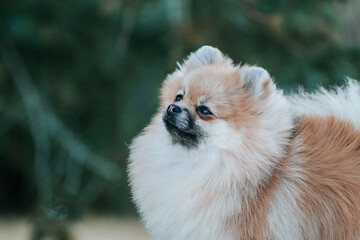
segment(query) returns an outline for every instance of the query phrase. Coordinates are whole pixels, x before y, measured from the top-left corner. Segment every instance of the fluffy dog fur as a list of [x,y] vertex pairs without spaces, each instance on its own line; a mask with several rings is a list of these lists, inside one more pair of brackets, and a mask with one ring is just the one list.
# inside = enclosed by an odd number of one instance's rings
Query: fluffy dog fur
[[[177,239],[181,240],[269,239],[360,239],[360,234],[360,85],[355,81],[349,80],[347,86],[329,91],[322,89],[312,94],[301,92],[295,95],[285,96],[276,87],[266,70],[252,66],[236,66],[216,48],[205,46],[190,55],[178,69],[167,77],[161,90],[161,106],[149,125],[132,143],[129,167],[130,183],[134,199],[146,227],[154,239],[161,240]],[[211,112],[203,111],[204,107]]]

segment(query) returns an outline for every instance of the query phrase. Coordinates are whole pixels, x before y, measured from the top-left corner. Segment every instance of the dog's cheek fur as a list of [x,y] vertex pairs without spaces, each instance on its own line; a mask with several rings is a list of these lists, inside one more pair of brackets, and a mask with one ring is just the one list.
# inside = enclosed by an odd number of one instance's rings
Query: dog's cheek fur
[[173,102],[175,98],[178,93],[182,88],[182,84],[183,74],[180,70],[177,70],[173,73],[168,75],[164,82],[163,81],[162,87],[160,91],[160,105],[164,108],[166,107]]

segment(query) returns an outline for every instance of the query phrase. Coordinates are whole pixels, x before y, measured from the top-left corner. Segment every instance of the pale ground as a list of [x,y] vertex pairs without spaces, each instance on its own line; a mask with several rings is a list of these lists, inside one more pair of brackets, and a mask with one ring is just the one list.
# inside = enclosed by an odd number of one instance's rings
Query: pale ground
[[[150,240],[150,238],[144,229],[135,218],[128,218],[124,219],[122,218],[90,216],[85,218],[81,221],[75,222],[70,226],[70,233],[74,240]],[[32,229],[29,220],[23,219],[0,219],[0,240],[29,240]]]

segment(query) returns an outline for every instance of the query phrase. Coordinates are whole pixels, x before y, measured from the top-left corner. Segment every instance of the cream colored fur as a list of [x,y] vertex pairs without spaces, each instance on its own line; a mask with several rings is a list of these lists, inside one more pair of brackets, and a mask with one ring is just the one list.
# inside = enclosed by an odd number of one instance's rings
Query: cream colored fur
[[[262,197],[263,186],[282,170],[281,177],[273,186],[269,199],[264,199],[267,212],[263,220],[255,219],[265,228],[264,239],[304,239],[304,216],[299,207],[302,183],[304,178],[302,166],[304,160],[295,155],[291,156],[286,164],[282,163],[291,149],[290,142],[297,119],[305,115],[329,115],[347,120],[360,128],[360,84],[350,79],[347,87],[329,91],[322,89],[312,94],[302,92],[298,94],[285,97],[281,90],[277,90],[266,70],[258,67],[246,66],[241,67],[232,65],[231,60],[223,56],[219,50],[206,45],[190,56],[173,75],[169,75],[167,85],[175,77],[181,79],[181,89],[176,89],[174,96],[182,91],[192,91],[187,88],[193,79],[187,77],[190,73],[214,64],[229,65],[232,70],[240,72],[239,79],[250,85],[252,97],[260,106],[256,127],[249,133],[247,129],[237,128],[229,121],[217,118],[210,121],[195,120],[206,136],[197,147],[189,149],[174,143],[162,120],[164,110],[169,102],[162,101],[158,112],[140,135],[136,137],[130,147],[129,170],[130,181],[133,197],[143,222],[153,239],[160,240],[214,240],[247,239],[246,237],[235,234],[243,231],[226,222],[235,215],[248,214],[242,211]],[[239,226],[245,223],[240,216],[236,221]],[[254,228],[248,232],[246,236],[256,235]],[[264,83],[270,79],[269,87],[264,91]],[[296,139],[297,145],[301,145],[301,139]]]

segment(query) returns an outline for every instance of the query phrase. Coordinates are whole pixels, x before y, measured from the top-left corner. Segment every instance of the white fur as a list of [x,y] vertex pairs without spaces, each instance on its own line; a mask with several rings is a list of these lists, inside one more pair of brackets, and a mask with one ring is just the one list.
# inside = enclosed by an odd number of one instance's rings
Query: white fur
[[302,238],[301,226],[303,217],[299,208],[297,204],[297,199],[301,198],[301,192],[295,182],[302,182],[302,178],[301,174],[303,169],[299,168],[301,163],[301,159],[294,159],[294,158],[289,161],[289,165],[285,169],[286,175],[283,179],[278,189],[275,193],[273,201],[271,202],[269,214],[267,219],[273,239],[282,240],[286,240],[290,239],[295,240],[301,240]]
[[[256,142],[249,141],[243,137],[245,133],[238,133],[224,121],[219,121],[207,129],[210,137],[196,149],[186,150],[181,146],[172,144],[170,137],[163,124],[160,113],[155,116],[150,126],[132,143],[129,170],[134,198],[146,227],[154,239],[173,239],[177,240],[192,239],[202,240],[221,239],[233,239],[232,232],[225,230],[222,224],[227,217],[240,212],[242,204],[241,200],[244,195],[255,199],[258,184],[271,173],[274,162],[267,159],[278,159],[284,154],[283,147],[289,134],[292,124],[287,102],[279,91],[274,91],[264,109],[263,117],[260,121],[260,126],[255,134]],[[288,223],[283,223],[287,233],[293,228],[286,228]],[[235,156],[227,153],[229,151],[237,153]],[[254,149],[262,149],[262,152],[254,152]],[[275,231],[285,231],[280,229],[275,227]],[[252,183],[246,186],[245,182]]]
[[274,239],[281,240],[287,240],[291,239],[294,240],[298,240],[302,239],[299,216],[299,210],[297,206],[296,197],[299,197],[299,189],[291,182],[285,180],[281,185],[272,202],[268,218],[268,222]]
[[[181,146],[173,145],[162,123],[157,120],[155,124],[147,129],[148,133],[139,137],[132,144],[130,171],[135,201],[137,202],[145,225],[154,239],[230,239],[226,232],[222,231],[217,220],[223,216],[239,211],[241,204],[240,199],[234,200],[235,203],[229,202],[227,195],[220,195],[215,203],[204,209],[200,209],[202,199],[212,195],[223,188],[232,171],[221,164],[222,157],[217,149],[210,149],[206,151],[185,151]],[[214,180],[213,175],[218,175],[221,181]],[[225,210],[222,206],[228,206]]]
[[293,94],[288,96],[289,100],[292,105],[292,109],[297,116],[308,115],[333,116],[343,120],[352,122],[357,128],[360,128],[360,85],[358,81],[350,79],[348,79],[347,84],[342,87],[337,87],[329,91],[321,87],[320,89],[312,93],[307,93],[302,90],[297,94]]

